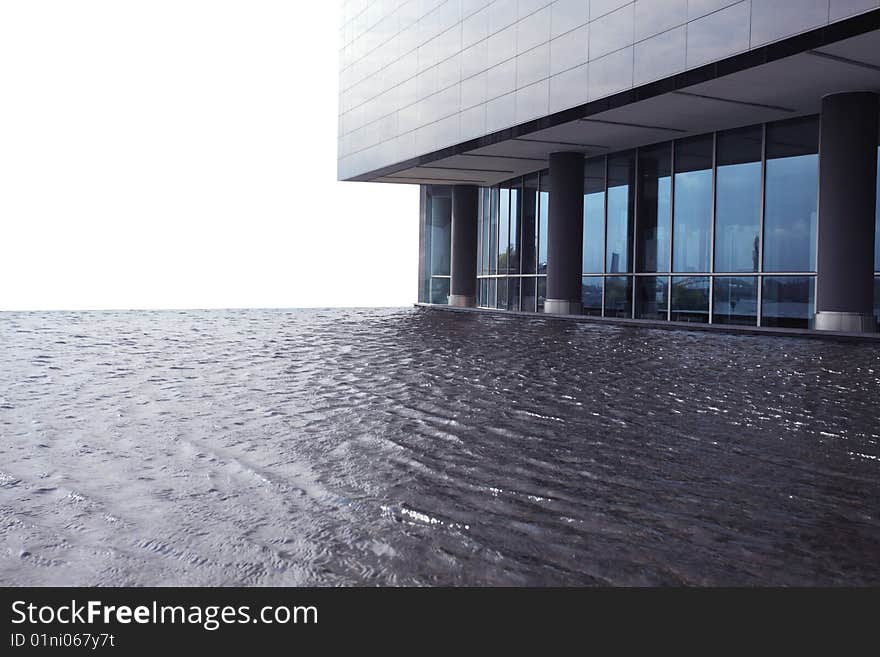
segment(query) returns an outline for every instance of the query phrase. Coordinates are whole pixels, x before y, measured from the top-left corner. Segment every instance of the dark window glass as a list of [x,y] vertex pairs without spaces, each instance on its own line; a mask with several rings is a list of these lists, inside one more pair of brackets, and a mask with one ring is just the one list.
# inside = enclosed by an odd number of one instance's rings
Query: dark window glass
[[668,277],[642,276],[635,278],[635,306],[636,318],[647,319],[657,319],[666,320],[668,307]]
[[546,299],[546,276],[540,276],[536,278],[537,292],[537,299],[536,308],[537,312],[544,312],[544,303]]
[[431,303],[436,304],[447,304],[450,291],[450,278],[443,278],[433,277],[431,280]]
[[710,268],[712,201],[712,157],[713,143],[711,135],[682,140],[675,142],[675,162],[673,238],[673,272],[708,272]]
[[709,277],[673,277],[672,281],[671,302],[671,321],[708,323],[709,317]]
[[875,277],[874,282],[874,314],[877,321],[877,326],[879,332],[880,330],[880,277]]
[[499,194],[499,216],[498,249],[497,272],[500,274],[507,273],[509,245],[510,190],[508,187],[501,187]]
[[524,184],[521,223],[521,238],[520,242],[521,256],[521,269],[523,273],[530,274],[536,273],[537,241],[537,222],[538,186],[538,174],[533,174],[524,178]]
[[631,271],[631,250],[633,231],[632,211],[633,199],[634,160],[633,153],[624,153],[608,157],[607,223],[606,250],[606,271],[610,273],[626,272]]
[[536,287],[535,283],[536,279],[533,277],[524,277],[521,282],[521,310],[534,312],[536,308]]
[[488,291],[488,279],[483,278],[479,279],[478,294],[479,294],[478,301],[478,306],[483,307],[487,307]]
[[713,323],[722,324],[730,324],[755,326],[757,322],[757,302],[758,278],[750,275],[749,277],[714,277]]
[[538,210],[539,237],[538,272],[544,274],[547,270],[547,244],[548,224],[549,192],[550,178],[548,172],[542,172],[540,176],[540,182]]
[[818,120],[814,117],[767,125],[764,236],[764,271],[794,272],[815,270],[818,163]]
[[778,277],[764,277],[763,281],[762,302],[762,326],[794,328],[809,328],[812,322],[814,311],[815,277],[809,276],[780,276]]
[[718,272],[757,272],[759,267],[762,131],[760,127],[751,127],[743,129],[717,133],[717,145],[715,251],[714,270]]
[[605,157],[588,160],[585,164],[584,199],[584,206],[583,265],[583,273],[599,273],[603,272],[605,219]]
[[498,279],[492,278],[489,281],[487,304],[485,305],[489,308],[496,308],[497,306],[496,302],[497,284]]
[[600,276],[582,277],[582,287],[581,298],[583,309],[583,314],[587,315],[600,316],[602,313],[602,294],[603,278]]
[[632,303],[632,277],[620,276],[607,277],[605,281],[605,317],[627,318],[631,317]]
[[671,217],[671,163],[672,151],[670,142],[639,150],[638,173],[639,178],[637,207],[638,217],[636,224],[637,237],[636,242],[638,272],[658,272],[669,271],[669,240]]
[[880,147],[878,147],[878,168],[877,183],[875,219],[875,251],[874,268],[875,272],[880,272]]
[[520,310],[520,277],[512,277],[508,279],[508,310]]
[[508,291],[508,278],[499,278],[497,281],[497,302],[496,307],[499,309],[507,309],[507,305],[508,299],[507,295]]
[[507,262],[509,273],[519,273],[519,259],[520,255],[519,246],[519,231],[520,205],[521,191],[518,185],[510,189],[510,215],[509,246]]

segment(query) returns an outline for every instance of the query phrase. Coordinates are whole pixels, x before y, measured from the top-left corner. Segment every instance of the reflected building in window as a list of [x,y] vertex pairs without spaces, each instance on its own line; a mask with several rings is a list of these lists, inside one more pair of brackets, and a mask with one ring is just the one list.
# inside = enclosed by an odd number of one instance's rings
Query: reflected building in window
[[338,171],[340,179],[421,185],[419,302],[518,312],[567,312],[602,318],[690,324],[865,332],[880,328],[880,147],[880,55],[880,7],[873,3],[708,3],[654,2],[618,3],[595,15],[588,2],[371,3],[366,0],[346,0],[343,10]]

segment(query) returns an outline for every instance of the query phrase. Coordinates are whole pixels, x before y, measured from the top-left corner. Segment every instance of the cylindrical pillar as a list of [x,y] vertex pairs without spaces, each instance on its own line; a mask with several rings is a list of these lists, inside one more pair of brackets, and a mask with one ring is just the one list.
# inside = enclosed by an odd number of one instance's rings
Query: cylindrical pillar
[[478,228],[478,187],[471,185],[454,185],[452,189],[451,283],[449,299],[449,305],[461,307],[472,307],[476,305],[477,244]]
[[878,96],[870,92],[855,92],[829,95],[823,98],[820,128],[819,197],[817,235],[817,312],[815,325],[817,329],[859,332],[870,332],[876,329],[873,313],[873,269],[877,164]]
[[583,154],[570,152],[559,152],[549,155],[550,183],[548,225],[546,298],[544,308],[547,313],[578,314],[582,313],[581,294],[583,223],[584,162]]

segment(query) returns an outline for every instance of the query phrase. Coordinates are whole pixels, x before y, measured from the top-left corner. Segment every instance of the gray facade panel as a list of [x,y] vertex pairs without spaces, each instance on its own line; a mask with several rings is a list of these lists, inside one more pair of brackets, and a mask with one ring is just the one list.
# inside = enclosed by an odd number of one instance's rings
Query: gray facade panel
[[343,5],[340,58],[338,176],[347,179],[449,146],[505,128],[542,106],[552,113],[702,65],[878,7],[879,0],[635,0],[348,0]]
[[635,44],[634,57],[634,84],[639,85],[683,71],[686,66],[686,27],[682,25]]

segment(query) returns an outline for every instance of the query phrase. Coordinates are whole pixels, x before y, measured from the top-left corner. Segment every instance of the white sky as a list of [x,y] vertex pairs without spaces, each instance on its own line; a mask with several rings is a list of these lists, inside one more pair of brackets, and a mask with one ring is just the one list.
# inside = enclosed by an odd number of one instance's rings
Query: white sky
[[406,305],[416,300],[418,187],[336,182],[338,3],[275,0],[0,0],[0,310],[25,309],[264,307]]

